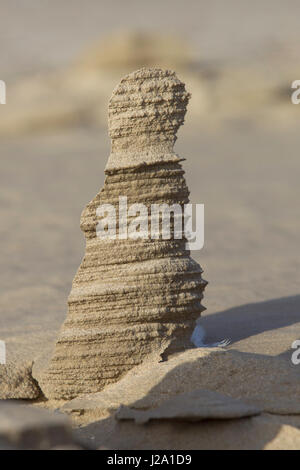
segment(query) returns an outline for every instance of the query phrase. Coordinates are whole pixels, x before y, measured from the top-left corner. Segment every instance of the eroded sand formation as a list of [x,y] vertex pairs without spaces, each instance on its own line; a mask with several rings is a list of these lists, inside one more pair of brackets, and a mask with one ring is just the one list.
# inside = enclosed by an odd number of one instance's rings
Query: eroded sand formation
[[46,396],[50,398],[71,398],[81,394],[94,392],[117,380],[152,353],[159,352],[165,358],[190,346],[190,338],[196,320],[204,309],[201,303],[206,282],[201,278],[202,268],[191,258],[184,239],[157,240],[149,239],[102,240],[96,234],[97,218],[96,211],[100,204],[111,203],[117,208],[120,195],[127,196],[128,204],[141,203],[150,208],[151,204],[174,203],[187,204],[189,195],[179,157],[173,151],[177,130],[183,122],[189,97],[182,82],[178,80],[174,72],[144,68],[125,77],[114,91],[109,106],[109,129],[112,142],[112,151],[108,161],[104,186],[97,196],[88,204],[81,217],[81,226],[86,238],[86,253],[74,280],[68,303],[68,315],[62,327],[49,368],[39,381]]

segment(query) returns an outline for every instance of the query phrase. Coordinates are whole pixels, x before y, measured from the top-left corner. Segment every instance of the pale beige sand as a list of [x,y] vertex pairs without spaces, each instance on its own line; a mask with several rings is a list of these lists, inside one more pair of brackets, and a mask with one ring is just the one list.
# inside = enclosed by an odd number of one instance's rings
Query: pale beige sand
[[[284,359],[215,348],[186,350],[165,362],[155,363],[155,357],[130,371],[123,379],[100,392],[80,397],[65,404],[61,409],[70,414],[75,422],[82,425],[76,432],[82,441],[88,443],[91,439],[94,446],[101,448],[133,449],[154,448],[180,449],[184,448],[205,449],[273,449],[278,448],[295,449],[299,446],[300,408],[299,404],[300,382],[299,374]],[[213,426],[206,421],[190,427],[188,421],[200,421],[204,418],[214,420]],[[246,420],[243,416],[258,414],[264,412],[258,420]],[[238,424],[229,418],[240,418]],[[150,424],[143,424],[150,418]],[[225,425],[219,419],[227,420]],[[135,419],[135,425],[129,420]]]
[[[84,242],[78,223],[82,207],[94,196],[103,184],[103,172],[109,149],[107,132],[98,130],[106,119],[106,104],[112,88],[123,74],[109,73],[97,78],[94,64],[115,57],[113,63],[136,61],[137,55],[128,55],[128,49],[111,49],[109,58],[101,54],[101,39],[122,27],[130,31],[138,22],[141,31],[176,31],[177,39],[182,35],[192,45],[193,57],[197,62],[196,74],[178,75],[187,82],[194,98],[176,149],[178,153],[188,158],[187,179],[193,201],[205,203],[206,237],[204,250],[193,255],[201,263],[210,282],[205,298],[206,311],[201,321],[208,333],[206,343],[229,337],[232,341],[230,348],[253,355],[263,355],[260,367],[269,355],[278,358],[299,377],[300,367],[291,365],[292,342],[300,337],[299,254],[299,158],[298,107],[290,104],[290,83],[298,78],[299,0],[278,1],[263,0],[246,3],[239,0],[201,2],[194,0],[187,5],[179,0],[167,0],[159,5],[160,15],[153,4],[132,0],[130,7],[122,0],[114,0],[106,11],[98,0],[88,0],[88,8],[83,9],[81,0],[73,0],[72,15],[68,4],[53,0],[49,6],[32,0],[21,3],[13,0],[6,4],[0,34],[3,49],[0,79],[7,81],[9,106],[0,106],[1,134],[40,129],[51,131],[49,135],[1,139],[0,205],[1,211],[0,338],[7,341],[8,367],[15,372],[1,392],[15,388],[24,399],[39,393],[30,377],[31,362],[37,374],[50,356],[53,343],[66,313],[66,301],[74,275],[84,252]],[[141,430],[138,442],[135,424],[125,422],[115,428],[115,420],[92,424],[80,430],[87,443],[96,446],[140,447],[153,446],[180,448],[290,448],[299,449],[299,415],[284,416],[264,415],[258,417],[224,423],[212,422],[200,427],[196,425],[153,424]],[[82,53],[82,76],[64,68]],[[165,61],[171,54],[160,49],[155,55]],[[187,68],[187,63],[179,53],[178,67]],[[86,54],[93,41],[99,41],[99,46]],[[75,128],[83,123],[96,128]],[[268,395],[262,393],[263,404],[268,402]],[[295,396],[286,396],[287,401],[294,401]],[[273,385],[279,382],[274,372]],[[50,403],[53,408],[63,403]],[[59,132],[69,128],[64,135]]]
[[[180,131],[177,151],[190,159],[186,167],[192,202],[205,202],[205,247],[199,254],[194,252],[194,257],[201,260],[210,281],[205,300],[206,310],[201,324],[207,329],[209,342],[227,337],[232,339],[233,347],[262,354],[278,355],[287,352],[288,362],[292,341],[300,337],[299,323],[298,248],[299,219],[297,215],[299,158],[298,151],[300,140],[296,132],[273,133],[241,128],[230,128],[217,134],[207,131]],[[1,339],[9,339],[7,344],[18,344],[30,351],[42,346],[44,335],[53,337],[65,315],[66,301],[72,278],[83,254],[84,241],[78,226],[81,208],[103,184],[103,173],[106,157],[109,151],[107,136],[78,129],[73,133],[57,136],[34,137],[2,142],[4,157],[1,161],[2,251],[1,274]],[[33,332],[35,338],[26,341]]]
[[276,418],[265,414],[257,417],[243,419],[222,421],[216,420],[203,423],[194,423],[167,421],[154,421],[144,425],[137,425],[129,421],[116,422],[111,419],[107,419],[100,431],[98,423],[92,423],[84,429],[80,429],[75,433],[86,446],[92,446],[101,449],[116,449],[120,450],[145,449],[165,449],[176,450],[181,449],[188,450],[192,449],[209,450],[299,450],[300,444],[300,430],[287,424],[283,424]]
[[36,72],[63,65],[100,37],[115,31],[136,29],[155,32],[167,31],[178,35],[195,44],[196,50],[195,55],[196,59],[234,61],[243,57],[246,59],[255,56],[267,61],[270,55],[275,55],[280,48],[287,54],[291,48],[298,56],[299,26],[298,18],[300,6],[298,0],[254,0],[250,2],[212,0],[208,2],[193,0],[184,3],[180,0],[165,0],[161,2],[146,3],[139,0],[131,0],[129,4],[121,0],[113,0],[105,5],[97,0],[88,0],[83,9],[81,0],[72,0],[72,10],[67,2],[53,0],[47,4],[32,0],[21,2],[13,0],[6,4],[3,10],[3,22],[0,33],[0,40],[3,45],[3,53],[1,70],[7,79],[18,74]]
[[[291,366],[291,343],[300,337],[298,273],[299,269],[298,248],[299,220],[297,216],[299,195],[299,164],[298,151],[300,139],[296,131],[285,129],[281,132],[263,131],[231,122],[226,129],[214,131],[210,128],[189,126],[188,115],[186,128],[179,132],[179,141],[175,150],[189,159],[189,165],[185,165],[192,201],[205,203],[205,249],[192,255],[201,262],[210,281],[204,303],[207,309],[201,321],[208,334],[207,342],[220,340],[227,337],[232,340],[232,348],[250,353],[279,356],[299,375],[299,366]],[[41,355],[48,357],[51,345],[66,314],[66,300],[73,276],[83,254],[84,245],[78,222],[82,206],[89,201],[103,184],[103,172],[109,147],[107,135],[77,128],[75,133],[3,140],[2,147],[5,158],[1,159],[2,258],[0,278],[4,291],[1,297],[0,339],[6,339],[8,348],[8,361],[13,360],[15,353],[30,361]],[[220,447],[226,434],[241,446],[286,448],[299,447],[295,431],[282,423],[297,425],[297,420],[267,423],[256,417],[248,424],[234,424],[239,427],[230,433],[227,425],[220,426]],[[91,428],[99,446],[103,445],[102,431],[95,425]],[[178,444],[176,432],[165,426],[170,430],[174,448]],[[250,428],[260,437],[247,441]],[[196,428],[192,427],[183,446],[191,439]],[[202,446],[209,446],[208,438],[201,437]],[[247,440],[239,441],[241,432]],[[211,433],[211,437],[216,427],[213,423]],[[128,434],[127,423],[123,431]]]
[[0,400],[0,450],[20,449],[40,450],[67,449],[69,450],[81,448],[74,443],[70,422],[62,413],[54,413],[31,406],[26,405],[26,401],[8,401]]
[[134,420],[136,424],[144,424],[154,420],[169,420],[191,422],[195,422],[210,419],[235,419],[252,416],[260,414],[260,410],[253,406],[245,404],[239,400],[233,399],[225,395],[209,390],[196,389],[191,392],[186,394],[180,394],[167,400],[155,409],[141,409],[134,406],[120,406],[115,416],[118,421],[130,420]]
[[46,132],[83,126],[107,128],[107,104],[112,90],[118,83],[121,77],[143,67],[158,67],[175,70],[181,80],[188,84],[188,88],[193,97],[189,105],[189,120],[195,124],[200,120],[205,122],[207,126],[221,127],[232,121],[267,129],[296,127],[298,112],[297,106],[291,106],[291,85],[294,78],[298,76],[297,62],[294,55],[278,47],[275,54],[268,55],[264,58],[251,57],[247,62],[240,60],[235,63],[209,62],[193,58],[194,49],[192,44],[185,47],[177,46],[183,42],[180,37],[173,37],[165,33],[157,34],[133,32],[113,34],[93,44],[78,58],[64,67],[51,71],[42,71],[38,74],[31,73],[7,84],[7,106],[0,107],[0,136],[6,136]]

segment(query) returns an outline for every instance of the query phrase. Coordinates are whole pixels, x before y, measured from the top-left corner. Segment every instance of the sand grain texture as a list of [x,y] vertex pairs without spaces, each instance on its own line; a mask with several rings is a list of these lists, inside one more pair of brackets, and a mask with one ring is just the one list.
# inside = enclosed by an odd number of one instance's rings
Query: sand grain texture
[[79,397],[65,404],[62,409],[70,413],[80,412],[86,415],[86,421],[106,418],[121,405],[131,406],[140,409],[153,409],[159,407],[166,399],[181,394],[188,394],[198,389],[214,391],[242,401],[270,413],[286,415],[299,413],[300,378],[298,372],[283,359],[255,354],[244,353],[233,350],[226,351],[219,348],[195,348],[176,355],[165,362],[155,363],[155,357],[150,358],[141,365],[131,370],[123,379],[100,392]]
[[32,363],[25,361],[20,357],[12,362],[5,365],[0,365],[0,399],[36,399],[40,394],[40,390],[36,382],[32,376]]
[[[102,239],[96,236],[96,228],[99,220],[96,213],[98,206],[109,203],[118,208],[119,196],[126,196],[128,205],[142,203],[149,209],[152,204],[178,204],[182,207],[189,201],[188,192],[179,158],[173,151],[177,130],[183,122],[189,97],[182,82],[177,79],[174,72],[157,69],[142,69],[125,77],[114,91],[109,106],[109,130],[112,141],[112,149],[107,166],[104,187],[83,212],[80,225],[86,236],[86,253],[74,280],[68,302],[69,306],[67,318],[60,332],[55,351],[48,370],[38,380],[47,398],[69,399],[85,393],[96,392],[116,381],[154,352],[158,352],[166,358],[191,346],[190,339],[196,320],[204,309],[201,303],[206,282],[201,278],[202,268],[191,258],[184,239],[175,239],[173,220],[170,239]],[[117,236],[121,230],[120,222],[117,228]],[[146,218],[147,227],[150,219]]]

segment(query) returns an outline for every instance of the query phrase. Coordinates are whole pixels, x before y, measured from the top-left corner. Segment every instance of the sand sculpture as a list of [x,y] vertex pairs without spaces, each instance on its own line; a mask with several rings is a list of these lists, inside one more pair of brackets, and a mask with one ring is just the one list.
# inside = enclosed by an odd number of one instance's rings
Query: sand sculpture
[[181,164],[182,159],[175,154],[173,150],[177,130],[183,122],[189,97],[184,85],[172,71],[144,68],[126,76],[115,89],[109,104],[109,130],[112,143],[111,153],[105,170],[106,176],[104,186],[82,213],[81,226],[86,238],[86,253],[74,279],[68,302],[68,314],[60,332],[53,356],[47,369],[39,382],[47,398],[69,399],[84,393],[96,392],[119,379],[153,353],[160,352],[164,360],[172,354],[192,346],[190,339],[196,320],[204,309],[201,303],[206,282],[201,278],[202,268],[191,258],[184,239],[175,239],[173,231],[170,239],[124,239],[108,240],[98,239],[96,230],[98,219],[96,211],[100,204],[110,203],[118,207],[120,194],[128,197],[128,204],[142,203],[149,207],[153,204],[187,204],[189,194]]

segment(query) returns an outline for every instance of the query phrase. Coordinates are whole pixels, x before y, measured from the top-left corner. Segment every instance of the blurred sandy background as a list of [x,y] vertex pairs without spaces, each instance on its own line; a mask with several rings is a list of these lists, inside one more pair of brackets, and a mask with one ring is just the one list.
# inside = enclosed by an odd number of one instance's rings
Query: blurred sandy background
[[11,351],[15,346],[28,357],[45,346],[47,339],[53,338],[66,313],[66,303],[72,279],[84,253],[84,238],[79,227],[80,212],[102,186],[110,146],[106,125],[107,102],[113,89],[124,74],[145,65],[172,67],[192,94],[184,128],[179,131],[176,151],[187,160],[185,166],[192,202],[205,204],[205,248],[193,254],[205,270],[205,277],[209,282],[204,303],[208,309],[202,317],[209,341],[230,338],[234,348],[259,354],[284,355],[290,361],[292,341],[300,338],[299,258],[299,148],[300,142],[299,127],[300,107],[291,104],[291,82],[300,78],[299,53],[300,30],[299,25],[300,5],[298,1],[183,1],[172,0],[145,2],[141,1],[57,0],[1,1],[1,77],[7,84],[7,105],[0,105],[1,170],[0,206],[1,210],[1,295],[0,340],[5,338]]

